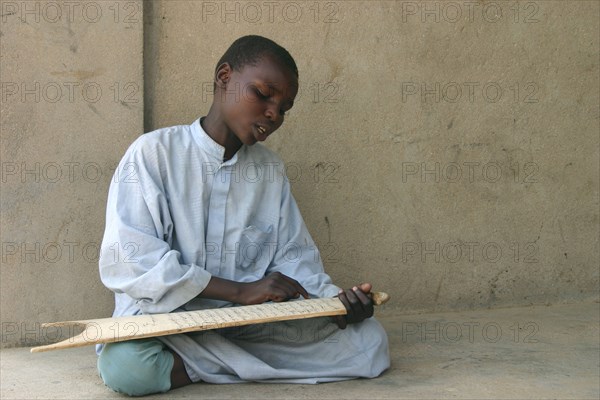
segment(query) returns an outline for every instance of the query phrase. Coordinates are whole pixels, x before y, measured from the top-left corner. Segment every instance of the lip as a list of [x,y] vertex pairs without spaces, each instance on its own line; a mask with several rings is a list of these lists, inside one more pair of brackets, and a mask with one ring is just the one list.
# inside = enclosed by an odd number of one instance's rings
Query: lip
[[[262,141],[266,140],[270,133],[269,129],[266,126],[258,124],[255,124],[254,127],[255,133],[257,140]],[[261,127],[266,131],[263,133],[261,132],[259,128],[260,127]]]

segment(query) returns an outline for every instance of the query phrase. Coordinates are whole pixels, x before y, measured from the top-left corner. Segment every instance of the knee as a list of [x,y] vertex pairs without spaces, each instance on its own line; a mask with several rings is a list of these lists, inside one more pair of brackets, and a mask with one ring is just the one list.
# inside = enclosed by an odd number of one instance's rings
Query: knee
[[387,346],[388,342],[388,338],[387,334],[385,330],[379,321],[372,317],[365,320],[359,323],[350,325],[361,338],[361,342],[370,347]]
[[174,361],[173,356],[165,347],[163,343],[155,339],[146,340],[145,339],[106,344],[103,349],[98,359],[98,370],[105,384],[114,391],[132,396],[140,396],[155,393],[168,391],[171,387],[170,376]]
[[388,338],[387,334],[385,330],[379,321],[374,318],[370,318],[369,322],[370,322],[371,333],[369,334],[381,345],[388,347]]
[[360,331],[363,343],[365,344],[365,354],[370,358],[370,372],[367,377],[372,378],[380,375],[381,373],[389,368],[391,363],[390,356],[388,338],[386,331],[380,323],[374,318],[370,318],[356,325]]

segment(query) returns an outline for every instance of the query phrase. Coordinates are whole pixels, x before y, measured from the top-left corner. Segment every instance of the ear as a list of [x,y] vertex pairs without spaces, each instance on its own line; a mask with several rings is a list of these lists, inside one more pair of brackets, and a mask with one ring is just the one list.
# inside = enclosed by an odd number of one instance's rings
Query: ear
[[233,71],[230,65],[226,62],[225,62],[218,67],[215,74],[215,82],[216,86],[221,88],[225,88],[230,79],[231,75]]

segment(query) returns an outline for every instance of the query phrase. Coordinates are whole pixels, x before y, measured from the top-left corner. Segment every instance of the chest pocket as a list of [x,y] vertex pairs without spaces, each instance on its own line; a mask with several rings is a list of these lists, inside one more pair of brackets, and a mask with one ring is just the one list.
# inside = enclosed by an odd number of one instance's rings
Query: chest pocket
[[246,272],[251,272],[259,277],[263,275],[271,260],[275,252],[276,246],[275,238],[273,234],[273,225],[269,225],[260,228],[254,225],[250,225],[242,231],[238,249],[237,250],[239,268]]

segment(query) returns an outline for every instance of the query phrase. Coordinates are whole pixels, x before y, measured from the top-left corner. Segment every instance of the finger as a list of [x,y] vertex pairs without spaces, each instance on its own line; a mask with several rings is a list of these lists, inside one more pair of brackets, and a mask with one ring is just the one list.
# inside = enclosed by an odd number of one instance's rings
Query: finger
[[366,314],[363,304],[357,296],[356,292],[360,290],[356,286],[346,291],[346,295],[353,309],[354,313],[353,317],[353,321],[358,322],[362,321],[365,318]]
[[288,300],[288,296],[283,295],[281,292],[276,292],[272,291],[268,296],[268,298],[270,301],[279,302],[283,302]]
[[368,318],[372,317],[374,312],[373,303],[371,297],[364,293],[359,289],[357,288],[354,292],[358,299],[362,302],[363,308],[365,312],[365,317]]
[[270,293],[283,297],[287,299],[294,297],[297,297],[297,291],[294,285],[286,279],[284,275],[278,272],[268,275],[265,279],[269,282],[267,282]]
[[346,290],[346,295],[349,301],[353,308],[357,311],[359,311],[363,309],[363,303],[358,296],[358,295],[361,291],[355,286],[353,288]]
[[282,275],[282,277],[292,284],[296,291],[298,293],[307,299],[310,297],[308,293],[305,289],[299,282],[288,276],[284,275]]
[[275,291],[279,294],[286,300],[293,298],[297,298],[299,295],[295,287],[288,282],[283,280],[274,282],[272,286]]
[[347,311],[346,320],[352,320],[354,316],[354,311],[344,291],[340,291],[338,294],[338,298],[341,300],[344,305]]
[[372,285],[369,283],[361,283],[359,286],[359,287],[361,290],[363,292],[368,294],[372,289]]
[[282,280],[275,280],[270,282],[268,290],[269,298],[274,301],[286,301],[295,296],[295,291],[291,285],[287,282]]
[[310,297],[308,293],[302,286],[299,282],[290,277],[283,274],[281,274],[282,278],[283,278],[287,281],[294,287],[295,291],[301,295],[306,299]]
[[345,316],[339,315],[336,316],[336,322],[339,328],[341,329],[345,329],[347,326],[347,322]]
[[279,279],[281,280],[277,280],[272,283],[272,287],[275,288],[282,293],[287,298],[289,298],[296,297],[297,293],[297,292],[294,286],[292,285],[287,281],[283,279]]

